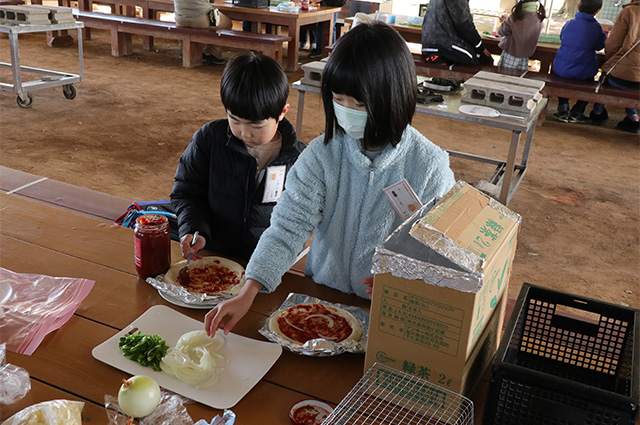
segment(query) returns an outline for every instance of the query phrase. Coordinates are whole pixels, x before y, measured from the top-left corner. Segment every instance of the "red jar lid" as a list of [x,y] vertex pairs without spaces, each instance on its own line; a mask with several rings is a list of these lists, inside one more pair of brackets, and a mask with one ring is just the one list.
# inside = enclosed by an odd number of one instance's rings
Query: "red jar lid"
[[158,214],[146,214],[141,216],[136,219],[136,223],[145,226],[149,226],[160,225],[168,223],[168,220],[166,216]]

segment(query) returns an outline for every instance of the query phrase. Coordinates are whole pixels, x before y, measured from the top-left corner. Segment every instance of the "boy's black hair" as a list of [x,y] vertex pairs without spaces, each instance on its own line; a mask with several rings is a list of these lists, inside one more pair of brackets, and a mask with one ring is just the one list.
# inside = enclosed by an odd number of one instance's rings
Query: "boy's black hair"
[[523,5],[525,3],[531,2],[535,2],[539,3],[537,13],[539,20],[542,21],[546,18],[546,10],[543,4],[538,2],[540,0],[519,0],[513,7],[511,10],[511,14],[512,14],[515,21],[521,20],[524,18]]
[[395,29],[383,23],[360,23],[347,32],[336,43],[322,75],[322,92],[326,121],[324,144],[329,143],[333,136],[334,128],[341,133],[345,131],[338,125],[334,112],[332,92],[353,97],[365,105],[368,116],[362,146],[369,150],[378,150],[390,143],[395,147],[400,141],[405,128],[411,123],[415,111],[417,96],[417,81],[413,58],[404,40]]
[[597,11],[601,9],[603,4],[602,0],[580,0],[578,7],[578,11],[581,12],[590,14],[595,15]]
[[287,101],[289,93],[289,85],[287,77],[281,66],[273,59],[267,56],[250,53],[238,55],[229,60],[224,69],[221,81],[220,92],[222,104],[232,114],[240,118],[251,121],[259,121],[271,118],[278,119]]

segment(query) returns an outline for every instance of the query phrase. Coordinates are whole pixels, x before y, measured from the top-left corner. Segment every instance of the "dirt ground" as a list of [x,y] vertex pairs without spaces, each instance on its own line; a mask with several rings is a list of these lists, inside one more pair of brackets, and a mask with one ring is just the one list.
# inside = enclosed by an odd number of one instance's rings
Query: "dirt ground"
[[[60,87],[34,91],[34,105],[28,109],[17,107],[15,93],[0,92],[0,165],[135,200],[168,199],[178,159],[194,132],[207,121],[225,116],[219,98],[220,66],[207,66],[193,69],[182,69],[177,43],[156,40],[156,51],[144,52],[139,39],[134,39],[134,54],[125,58],[111,57],[108,33],[94,30],[92,39],[84,42],[84,63],[85,81],[76,84],[77,96],[74,100],[65,100]],[[615,124],[625,116],[622,109],[610,108],[611,121],[603,127],[563,124],[551,119],[557,103],[551,98],[544,125],[537,127],[527,173],[509,207],[522,215],[522,223],[508,296],[516,299],[522,281],[640,309],[640,225],[640,137],[614,130]],[[434,142],[445,148],[505,159],[510,132],[416,114],[413,125]],[[78,73],[77,47],[51,48],[46,45],[44,34],[28,34],[20,37],[22,65]],[[322,131],[324,118],[319,96],[307,95],[302,140],[308,142]],[[473,184],[490,176],[493,168],[476,162],[452,158],[452,167],[458,178]],[[0,38],[0,62],[10,62],[8,38]],[[292,107],[287,117],[294,123],[297,110],[297,93],[292,91],[289,98]],[[11,73],[0,69],[0,82],[11,82]],[[302,71],[288,74],[291,83],[302,77]],[[34,79],[33,74],[24,74],[25,80]]]

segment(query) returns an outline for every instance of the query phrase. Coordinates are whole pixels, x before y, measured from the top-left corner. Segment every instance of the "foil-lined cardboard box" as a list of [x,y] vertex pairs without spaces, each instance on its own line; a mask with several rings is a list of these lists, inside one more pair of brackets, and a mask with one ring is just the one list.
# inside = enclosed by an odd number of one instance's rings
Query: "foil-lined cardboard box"
[[417,376],[461,394],[469,394],[490,362],[498,346],[506,304],[505,295],[516,247],[520,216],[461,180],[441,200],[429,202],[390,235],[376,250],[373,263],[374,285],[370,315],[370,324],[365,363],[365,371],[376,361]]

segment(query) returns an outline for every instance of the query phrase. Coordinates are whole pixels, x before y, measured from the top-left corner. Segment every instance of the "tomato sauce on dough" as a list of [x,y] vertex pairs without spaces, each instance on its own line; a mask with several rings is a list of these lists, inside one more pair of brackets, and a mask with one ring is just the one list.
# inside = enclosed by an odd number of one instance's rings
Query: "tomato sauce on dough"
[[353,330],[347,319],[342,316],[335,313],[322,304],[311,304],[307,305],[298,305],[288,308],[277,320],[278,325],[282,333],[289,338],[300,343],[304,343],[312,339],[321,338],[336,342],[340,342],[346,339],[351,335]]
[[189,270],[188,275],[189,277],[187,287],[191,292],[202,293],[215,293],[227,290],[240,283],[240,277],[234,272],[223,266],[209,265],[201,267],[195,267]]

